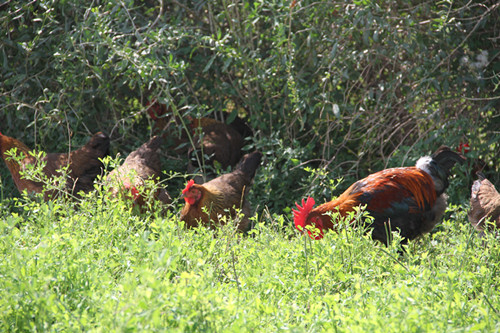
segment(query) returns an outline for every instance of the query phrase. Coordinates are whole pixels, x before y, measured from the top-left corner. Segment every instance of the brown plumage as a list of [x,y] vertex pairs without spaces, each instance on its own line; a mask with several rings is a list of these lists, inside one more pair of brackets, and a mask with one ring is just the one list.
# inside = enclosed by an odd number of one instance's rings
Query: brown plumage
[[297,205],[298,210],[294,210],[294,219],[297,229],[304,230],[307,225],[315,225],[319,230],[319,234],[313,234],[308,230],[310,236],[316,239],[323,238],[323,229],[335,229],[334,222],[328,212],[338,212],[343,218],[356,207],[365,206],[367,210],[374,219],[370,226],[372,230],[372,238],[388,244],[387,229],[398,230],[405,241],[412,239],[431,231],[438,222],[445,210],[447,197],[444,192],[448,186],[448,178],[455,163],[462,163],[466,160],[462,155],[454,152],[443,146],[436,151],[431,157],[427,156],[419,159],[415,167],[395,168],[380,171],[354,183],[338,198],[314,208],[314,201],[311,197],[302,202],[302,206]]
[[[147,199],[141,191],[144,188],[146,180],[150,179],[157,182],[161,174],[161,167],[160,158],[158,151],[162,142],[162,138],[158,136],[154,137],[137,149],[129,154],[122,165],[110,172],[106,179],[113,184],[111,193],[115,196],[120,193],[126,196],[130,196],[136,206],[137,205],[143,209],[146,205]],[[154,198],[165,204],[169,204],[172,200],[164,188],[159,188],[154,194]]]
[[195,147],[190,147],[188,154],[189,157],[188,172],[193,174],[197,170],[209,165],[213,167],[215,162],[218,162],[223,170],[236,165],[242,156],[243,139],[237,131],[229,125],[218,122],[202,127],[202,134],[194,136]]
[[[103,170],[103,164],[99,159],[105,157],[109,152],[109,147],[110,141],[108,136],[102,132],[98,132],[92,136],[88,143],[79,149],[69,153],[49,153],[41,160],[47,163],[43,169],[44,174],[50,177],[59,175],[57,170],[69,165],[68,178],[66,186],[66,190],[75,195],[81,191],[88,192],[93,189],[93,184],[94,180]],[[25,189],[29,192],[41,193],[43,190],[43,183],[32,181],[21,177],[19,172],[28,164],[35,164],[37,159],[30,154],[31,150],[23,143],[16,139],[4,135],[0,133],[0,152],[12,176],[16,186],[21,193]],[[17,154],[23,153],[24,157],[20,164],[9,158],[5,153],[13,148],[17,148]],[[54,193],[45,193],[45,201]]]
[[[235,208],[240,208],[244,215],[238,226],[239,231],[247,231],[250,226],[249,215],[250,217],[250,206],[246,198],[251,183],[257,168],[260,165],[262,154],[257,151],[252,153],[245,155],[240,163],[233,172],[222,175],[202,185],[194,184],[193,180],[189,181],[186,187],[183,191],[183,195],[186,203],[181,212],[181,220],[185,221],[188,227],[195,227],[200,223],[203,225],[213,227],[224,222],[220,219],[220,215],[229,218],[236,218],[236,213]],[[208,215],[204,210],[208,211]]]
[[[224,123],[229,125],[240,134],[242,138],[245,138],[253,136],[253,131],[249,126],[246,121],[238,116],[234,116],[230,113],[223,111],[218,111],[209,114],[209,117],[194,118],[189,116],[185,118],[191,130],[200,127],[204,127],[216,123]],[[153,134],[158,135],[162,135],[163,137],[172,135],[169,130],[171,123],[174,123],[177,127],[181,126],[181,120],[173,116],[172,110],[165,105],[160,103],[155,100],[146,103],[147,111],[153,122]],[[187,137],[183,130],[182,135],[184,142],[187,142]]]
[[[237,164],[242,155],[241,150],[245,143],[244,138],[252,136],[253,132],[243,119],[236,117],[229,125],[224,122],[230,118],[230,114],[223,112],[219,112],[216,114],[222,114],[223,121],[207,117],[194,118],[190,116],[185,116],[185,124],[188,128],[189,134],[184,130],[179,133],[175,133],[175,128],[171,128],[173,123],[177,127],[181,126],[181,121],[176,117],[167,115],[173,113],[164,105],[154,101],[148,105],[148,113],[154,122],[153,129],[154,134],[161,134],[165,139],[173,141],[177,153],[183,153],[187,151],[189,159],[188,172],[193,173],[200,170],[206,175],[206,167],[209,166],[213,167],[215,162],[224,170]],[[193,146],[189,140],[189,136],[193,139]]]
[[479,231],[483,234],[484,230],[488,228],[485,222],[489,219],[497,228],[500,228],[500,195],[493,184],[480,173],[478,173],[479,180],[474,181],[471,189],[470,210],[468,214],[470,223]]

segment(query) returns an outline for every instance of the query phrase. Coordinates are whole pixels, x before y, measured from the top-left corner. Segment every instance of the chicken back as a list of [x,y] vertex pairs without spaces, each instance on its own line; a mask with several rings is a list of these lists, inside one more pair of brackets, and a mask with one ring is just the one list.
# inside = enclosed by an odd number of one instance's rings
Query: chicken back
[[[113,184],[112,189],[112,193],[115,197],[120,193],[127,196],[130,194],[134,204],[142,208],[145,207],[147,198],[140,191],[144,186],[146,180],[150,179],[156,181],[159,179],[161,172],[161,164],[158,152],[163,139],[159,136],[155,136],[128,155],[123,164],[109,173],[106,179]],[[153,196],[158,200],[165,204],[169,204],[171,200],[170,196],[164,188],[158,188]]]

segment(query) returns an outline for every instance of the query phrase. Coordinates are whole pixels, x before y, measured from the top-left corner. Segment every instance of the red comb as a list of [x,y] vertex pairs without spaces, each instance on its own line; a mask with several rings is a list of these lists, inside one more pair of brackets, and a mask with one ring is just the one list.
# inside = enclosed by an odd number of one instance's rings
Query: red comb
[[135,202],[140,195],[140,194],[136,187],[131,185],[129,182],[124,182],[123,184],[126,189],[130,190],[132,197]]
[[470,152],[470,146],[468,142],[460,142],[456,150],[461,153],[464,154],[468,154],[466,153]]
[[165,114],[166,114],[166,108],[164,104],[160,104],[156,99],[150,100],[152,101],[147,102],[146,106],[149,107],[147,111],[149,115],[153,120],[157,121],[159,117]]
[[292,210],[294,217],[295,226],[298,228],[300,226],[302,227],[302,231],[305,226],[305,223],[309,214],[315,203],[314,199],[312,197],[308,197],[306,202],[303,198],[302,200],[302,208],[299,204],[295,203],[297,207],[297,210],[293,209]]
[[307,230],[310,237],[317,240],[323,238],[323,233],[322,226],[318,225],[315,226],[319,229],[319,233],[313,234],[310,229],[306,229],[306,222],[310,212],[314,206],[315,201],[312,197],[308,197],[306,201],[302,200],[302,206],[296,203],[297,209],[298,210],[292,209],[294,217],[294,222],[297,229],[301,231]]
[[139,196],[139,191],[135,188],[137,187],[132,187],[130,190],[132,194],[133,198],[133,200],[137,200],[140,195]]
[[[157,121],[158,119],[158,111],[159,107],[155,104],[152,105],[148,107],[148,113],[152,120]],[[149,106],[149,103],[148,104]]]
[[194,180],[192,179],[189,181],[188,182],[185,188],[182,192],[183,195],[185,195],[190,189],[194,183]]

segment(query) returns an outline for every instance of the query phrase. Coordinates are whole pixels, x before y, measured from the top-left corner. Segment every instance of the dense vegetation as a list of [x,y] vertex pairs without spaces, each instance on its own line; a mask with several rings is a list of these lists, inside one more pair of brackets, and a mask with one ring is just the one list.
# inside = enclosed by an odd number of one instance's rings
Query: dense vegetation
[[[382,168],[414,164],[416,159],[444,144],[454,148],[465,142],[472,148],[466,157],[485,161],[487,177],[500,186],[500,113],[500,4],[496,1],[473,2],[369,1],[152,1],[9,1],[0,5],[0,132],[47,151],[63,151],[83,145],[91,134],[103,130],[112,137],[112,153],[125,155],[150,137],[153,126],[145,105],[155,98],[180,114],[202,115],[226,111],[245,117],[256,133],[247,149],[261,149],[266,159],[255,180],[251,200],[256,212],[254,237],[235,237],[229,227],[219,232],[215,239],[209,230],[185,231],[177,219],[175,206],[169,216],[135,216],[120,202],[112,201],[99,185],[97,194],[75,204],[61,200],[44,204],[18,195],[6,167],[1,166],[0,299],[0,327],[4,330],[176,329],[181,330],[261,330],[420,331],[498,331],[500,300],[497,294],[499,248],[492,234],[483,245],[467,222],[466,213],[472,179],[471,164],[459,167],[449,189],[450,204],[444,223],[431,235],[410,245],[407,255],[399,256],[396,247],[378,247],[355,230],[329,234],[319,243],[297,236],[289,224],[292,203],[310,193],[320,202],[338,194],[355,180]],[[164,149],[165,173],[185,172],[186,159]],[[176,176],[165,181],[171,194],[179,193],[185,176]]]
[[144,219],[133,217],[120,201],[103,205],[101,196],[87,199],[79,214],[58,203],[38,205],[26,203],[24,216],[11,215],[1,220],[0,251],[0,330],[5,331],[180,331],[184,332],[213,331],[305,331],[380,332],[423,331],[493,332],[499,330],[498,262],[500,257],[499,241],[489,234],[486,248],[466,222],[465,212],[461,209],[442,225],[442,230],[411,245],[404,256],[399,255],[395,242],[393,247],[374,246],[373,241],[357,230],[348,229],[338,234],[329,232],[323,240],[314,242],[306,237],[292,237],[292,228],[281,229],[285,221],[280,217],[258,225],[250,236],[242,237],[228,227],[214,234],[207,229],[185,230],[173,217]]

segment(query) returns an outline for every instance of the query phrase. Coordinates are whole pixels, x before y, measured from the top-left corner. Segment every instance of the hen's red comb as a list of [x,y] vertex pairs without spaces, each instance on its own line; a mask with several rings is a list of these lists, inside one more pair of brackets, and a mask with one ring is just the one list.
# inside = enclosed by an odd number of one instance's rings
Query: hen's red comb
[[132,185],[128,182],[124,182],[123,184],[125,189],[129,190],[132,195],[132,197],[134,201],[137,200],[140,195],[140,194],[136,187]]
[[182,192],[183,195],[185,195],[190,189],[194,183],[194,180],[192,179],[189,181],[188,182],[185,188]]
[[140,195],[139,192],[136,187],[131,187],[130,192],[132,193],[133,199],[133,200],[137,200],[138,199]]
[[460,142],[456,150],[461,153],[463,154],[467,154],[471,150],[468,142]]
[[[315,201],[312,197],[308,197],[306,201],[305,202],[303,198],[302,200],[302,206],[296,203],[297,210],[293,209],[292,210],[294,217],[294,221],[296,228],[302,231],[304,230],[306,221],[310,211],[311,211],[315,203]],[[298,227],[300,226],[301,228]]]
[[162,116],[166,113],[166,109],[165,105],[161,104],[155,99],[154,99],[150,101],[145,105],[148,107],[147,113],[148,111],[149,116],[155,121],[157,121],[158,120],[160,116]]

